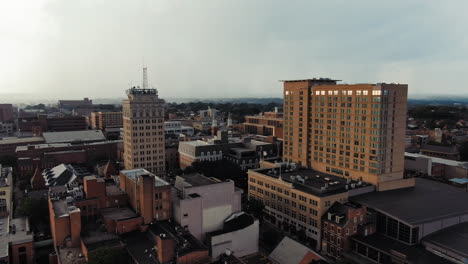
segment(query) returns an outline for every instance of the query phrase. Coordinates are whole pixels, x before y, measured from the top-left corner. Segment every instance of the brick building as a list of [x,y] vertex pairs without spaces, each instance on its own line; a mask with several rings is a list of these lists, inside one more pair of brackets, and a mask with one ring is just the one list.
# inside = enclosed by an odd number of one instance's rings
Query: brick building
[[171,185],[157,176],[144,169],[135,169],[131,170],[124,170],[120,172],[119,180],[121,189],[128,194],[129,199],[129,203],[134,210],[144,218],[144,224],[148,224],[155,220],[169,220],[172,216],[172,208]]
[[101,142],[83,143],[78,144],[68,143],[34,144],[36,145],[21,146],[16,148],[17,166],[19,177],[24,178],[32,176],[36,168],[45,169],[51,168],[62,163],[86,164],[91,165],[95,164],[100,161],[107,160],[118,160],[118,144],[122,144],[122,141],[99,141]]
[[0,218],[0,224],[2,227],[0,230],[0,263],[25,264],[34,264],[34,257],[35,253],[34,246],[33,234],[30,228],[29,223],[27,218],[22,218],[12,219],[9,217]]
[[20,146],[26,146],[32,144],[37,144],[44,143],[45,141],[43,137],[26,137],[22,138],[16,137],[10,137],[6,138],[0,139],[0,158],[3,157],[7,156],[16,157],[16,148]]
[[107,128],[117,128],[123,127],[122,112],[92,112],[90,117],[91,121],[91,125],[93,129],[99,129],[104,130]]
[[377,185],[378,191],[410,186],[415,182],[403,179],[404,165],[403,161],[407,105],[407,92],[408,86],[403,84],[337,84],[337,80],[321,79],[291,80],[284,81],[284,141],[283,156],[286,161],[293,162],[320,171],[343,177],[348,177],[361,180]]
[[10,122],[14,121],[14,109],[12,104],[0,104],[0,122]]
[[252,116],[245,116],[245,120],[246,120],[243,124],[245,134],[246,133],[267,136],[274,136],[278,138],[283,138],[283,113],[279,112],[265,112],[260,115]]
[[278,167],[253,170],[249,170],[248,175],[248,197],[262,202],[265,206],[266,220],[289,233],[294,234],[301,230],[305,232],[307,239],[310,244],[318,249],[320,248],[322,221],[322,217],[335,201],[345,203],[348,199],[348,197],[363,193],[375,191],[375,187],[367,183],[344,178],[308,169],[291,167],[283,165]]
[[354,203],[349,202],[345,203],[335,202],[322,217],[322,243],[321,248],[324,253],[334,260],[342,259],[342,253],[350,251],[352,247],[352,242],[350,238],[352,236],[358,234],[365,236],[373,234],[376,230],[374,219],[368,215],[365,207]]

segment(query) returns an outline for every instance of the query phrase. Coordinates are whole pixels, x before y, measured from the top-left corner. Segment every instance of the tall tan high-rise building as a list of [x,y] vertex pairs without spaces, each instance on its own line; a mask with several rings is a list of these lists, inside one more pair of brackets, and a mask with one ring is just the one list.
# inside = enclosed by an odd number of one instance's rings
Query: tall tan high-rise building
[[337,80],[321,79],[291,80],[284,81],[284,159],[323,172],[339,176],[362,180],[376,185],[379,190],[393,189],[411,185],[415,181],[403,179],[404,163],[404,146],[407,106],[407,92],[408,86],[404,84],[337,84]]
[[124,151],[125,169],[130,169],[143,168],[159,176],[164,176],[165,168],[165,151],[164,128],[164,100],[160,99],[156,89],[136,88],[134,87],[126,91],[128,99],[122,101],[123,113],[124,143]]

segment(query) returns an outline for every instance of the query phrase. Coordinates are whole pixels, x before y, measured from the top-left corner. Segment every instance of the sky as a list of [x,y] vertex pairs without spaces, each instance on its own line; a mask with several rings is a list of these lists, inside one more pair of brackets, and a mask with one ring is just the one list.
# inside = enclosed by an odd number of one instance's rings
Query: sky
[[142,85],[142,65],[148,66],[149,84],[157,88],[161,97],[211,97],[282,97],[282,84],[277,80],[325,77],[340,79],[345,83],[399,82],[408,84],[410,96],[440,95],[468,96],[468,88],[464,83],[468,68],[468,17],[466,13],[468,1],[412,0],[377,1],[373,0],[330,0],[324,1],[300,0],[138,0],[82,0],[78,1],[40,0],[0,0],[0,101],[7,101],[7,94],[22,94],[39,98],[111,98],[124,97],[126,89],[131,85]]

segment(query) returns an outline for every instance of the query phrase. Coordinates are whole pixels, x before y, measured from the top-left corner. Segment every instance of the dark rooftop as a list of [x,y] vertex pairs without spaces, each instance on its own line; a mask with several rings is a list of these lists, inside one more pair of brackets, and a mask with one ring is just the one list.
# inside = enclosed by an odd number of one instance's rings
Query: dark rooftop
[[[342,226],[344,226],[349,220],[348,215],[349,215],[348,211],[351,209],[362,207],[359,205],[348,202],[344,204],[343,204],[339,202],[335,202],[322,217],[325,221],[331,221],[335,224]],[[328,220],[328,214],[331,214],[330,213],[334,215],[332,219],[333,220]],[[335,216],[341,217],[338,223],[337,222]]]
[[187,231],[180,226],[175,223],[172,219],[171,221],[159,221],[149,227],[149,232],[154,236],[158,236],[163,239],[173,239],[176,243],[176,247],[178,257],[194,252],[199,251],[207,251],[208,248]]
[[463,255],[464,257],[468,259],[468,222],[458,224],[441,230],[427,236],[422,241],[430,243],[438,247],[440,247],[448,251],[455,251],[459,254]]
[[158,263],[155,248],[155,243],[151,241],[148,237],[146,233],[143,233],[139,231],[134,231],[122,235],[122,240],[125,244],[128,252],[132,257],[134,259],[140,264],[151,264]]
[[445,153],[453,154],[457,154],[458,152],[455,146],[444,146],[425,144],[427,145],[425,145],[421,147],[421,151],[429,151]]
[[370,186],[370,184],[360,181],[350,180],[352,179],[332,175],[313,170],[300,167],[298,168],[282,167],[280,173],[280,168],[271,168],[254,170],[255,172],[274,178],[278,179],[280,175],[282,180],[293,184],[294,188],[304,192],[313,194],[317,196],[326,196],[344,192],[352,189]]
[[398,241],[379,234],[374,234],[369,236],[353,236],[352,239],[360,242],[372,248],[385,252],[390,255],[399,256],[404,257],[409,263],[416,264],[425,264],[429,263],[434,264],[453,263],[429,252],[418,246],[409,246],[403,243]]
[[243,229],[255,223],[255,218],[252,216],[243,212],[241,212],[239,213],[234,214],[227,219],[224,223],[223,229],[209,233],[210,236],[217,236],[223,234],[232,232]]
[[192,186],[186,186],[189,187],[195,187],[209,185],[213,184],[220,183],[220,181],[213,178],[207,177],[198,173],[190,173],[192,174],[188,174],[177,176],[181,178],[187,183]]
[[468,214],[468,192],[450,185],[416,177],[416,182],[415,187],[379,192],[368,193],[352,197],[350,199],[371,208],[399,219],[404,222],[411,225],[415,225],[456,216]]

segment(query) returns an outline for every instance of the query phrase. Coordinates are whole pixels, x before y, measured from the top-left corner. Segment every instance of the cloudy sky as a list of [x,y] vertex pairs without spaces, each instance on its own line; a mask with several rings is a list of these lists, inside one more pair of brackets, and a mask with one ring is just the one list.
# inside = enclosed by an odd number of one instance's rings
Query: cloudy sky
[[39,94],[43,96],[69,98],[80,97],[105,98],[122,97],[130,84],[140,85],[142,63],[149,67],[149,84],[158,87],[161,97],[222,97],[281,96],[281,79],[320,77],[338,78],[347,83],[378,82],[392,82],[409,83],[410,95],[468,95],[465,79],[468,72],[468,1],[412,0],[375,1],[369,0],[286,1],[282,0],[138,0],[86,0],[74,1],[44,0],[14,1],[0,0],[0,97],[5,93]]

